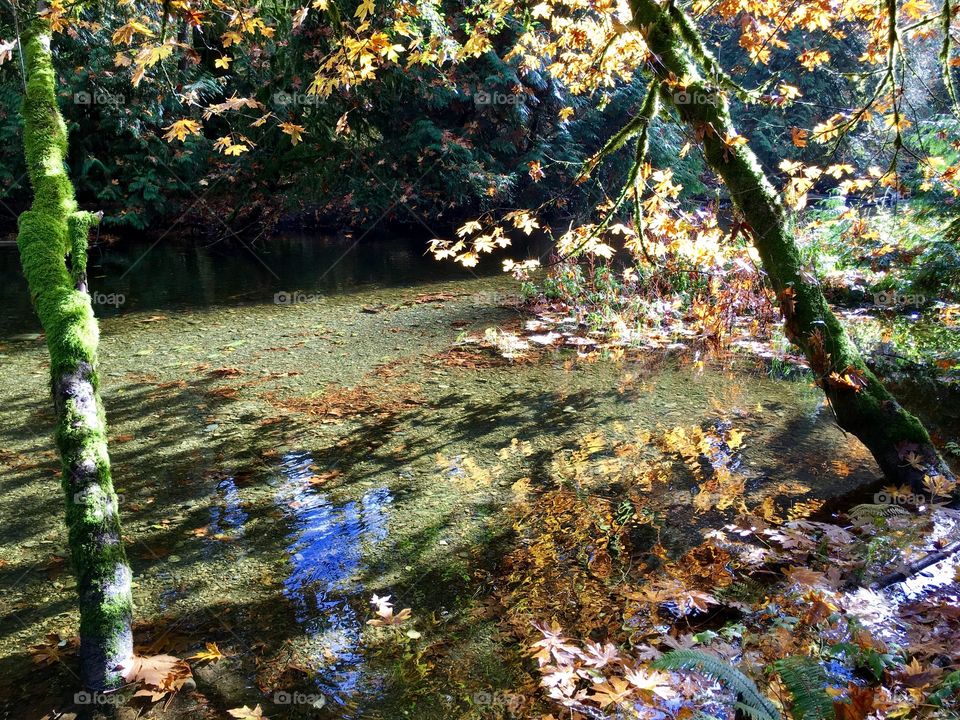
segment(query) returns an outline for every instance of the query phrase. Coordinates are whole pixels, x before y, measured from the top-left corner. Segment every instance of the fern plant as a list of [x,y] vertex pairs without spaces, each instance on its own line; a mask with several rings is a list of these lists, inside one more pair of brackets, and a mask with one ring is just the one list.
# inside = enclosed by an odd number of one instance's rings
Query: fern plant
[[777,661],[773,665],[790,694],[792,699],[792,714],[798,720],[832,720],[835,716],[833,701],[826,692],[829,680],[822,666],[811,658],[800,655],[787,657]]
[[657,669],[675,671],[679,670],[696,671],[720,683],[736,695],[735,708],[754,720],[781,720],[781,715],[772,702],[761,692],[753,681],[739,670],[717,656],[702,651],[690,649],[682,649],[669,652],[652,664]]
[[895,516],[900,516],[909,514],[907,510],[899,505],[889,504],[872,504],[871,503],[854,505],[847,513],[855,525],[863,525],[877,522],[880,519],[884,519]]

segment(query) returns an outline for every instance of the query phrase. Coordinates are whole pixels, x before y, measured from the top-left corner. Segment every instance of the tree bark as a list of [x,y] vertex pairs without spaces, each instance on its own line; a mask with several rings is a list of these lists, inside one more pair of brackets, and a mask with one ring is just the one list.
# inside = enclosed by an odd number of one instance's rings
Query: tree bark
[[123,682],[119,666],[132,656],[132,617],[131,572],[123,547],[116,496],[111,477],[104,413],[98,390],[96,367],[98,328],[86,286],[86,250],[89,228],[99,217],[78,211],[73,187],[64,167],[67,145],[66,128],[56,100],[56,80],[51,55],[49,30],[38,23],[24,39],[28,79],[22,108],[25,155],[34,197],[31,209],[20,215],[18,242],[23,269],[45,334],[50,357],[53,401],[56,415],[56,442],[61,458],[70,554],[77,581],[80,616],[80,660],[83,683],[97,691],[113,690]]
[[648,68],[658,82],[662,98],[701,140],[707,164],[723,179],[733,201],[751,230],[753,243],[781,307],[788,338],[802,350],[836,414],[840,427],[856,436],[867,447],[888,479],[922,493],[926,475],[952,476],[921,423],[895,400],[869,368],[830,308],[816,280],[803,272],[798,246],[784,206],[748,144],[732,144],[727,141],[737,135],[723,89],[704,79],[699,70],[715,75],[716,64],[703,48],[692,21],[671,3],[661,6],[653,0],[631,0],[634,24],[644,32],[652,57]]

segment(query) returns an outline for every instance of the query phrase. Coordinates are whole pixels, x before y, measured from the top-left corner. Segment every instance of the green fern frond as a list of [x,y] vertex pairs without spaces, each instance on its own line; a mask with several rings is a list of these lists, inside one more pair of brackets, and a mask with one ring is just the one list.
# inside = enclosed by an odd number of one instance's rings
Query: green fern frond
[[813,659],[803,656],[791,656],[777,661],[773,665],[793,698],[792,713],[798,720],[831,720],[835,717],[833,702],[826,692],[829,680],[822,666]]
[[762,694],[753,681],[739,670],[717,656],[702,651],[689,649],[682,649],[669,652],[653,663],[653,667],[663,670],[695,670],[722,684],[736,695],[738,699],[736,706],[755,720],[780,720],[780,714],[771,701]]
[[856,523],[860,523],[873,521],[879,518],[887,518],[909,514],[907,510],[898,505],[890,504],[858,504],[850,509],[847,514]]
[[761,583],[751,578],[745,578],[742,580],[737,580],[730,585],[722,588],[718,588],[713,591],[713,594],[723,601],[734,601],[748,604],[752,604],[762,600],[766,596],[769,591],[769,585]]
[[755,720],[768,720],[771,716],[766,713],[766,711],[762,711],[743,702],[737,701],[733,704],[734,709],[738,711],[738,718],[741,714]]

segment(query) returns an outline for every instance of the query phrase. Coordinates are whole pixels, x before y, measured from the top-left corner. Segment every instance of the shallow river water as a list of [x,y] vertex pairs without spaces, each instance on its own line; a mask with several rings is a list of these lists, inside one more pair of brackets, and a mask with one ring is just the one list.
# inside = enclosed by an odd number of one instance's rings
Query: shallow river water
[[[449,352],[463,335],[520,323],[518,310],[499,301],[516,291],[509,280],[436,265],[415,245],[366,243],[357,248],[292,237],[264,251],[231,250],[136,246],[93,253],[92,292],[100,295],[102,389],[110,426],[111,454],[135,582],[139,642],[145,651],[189,655],[210,641],[232,656],[194,671],[203,697],[217,710],[261,703],[270,717],[464,717],[476,690],[495,693],[513,680],[492,629],[477,626],[471,636],[448,638],[471,684],[418,695],[397,680],[389,658],[367,645],[372,594],[390,595],[398,608],[410,608],[419,628],[439,635],[471,607],[475,563],[508,540],[512,482],[527,475],[536,486],[548,456],[598,428],[612,435],[726,421],[745,433],[742,455],[752,505],[774,481],[798,488],[796,497],[838,495],[875,473],[869,456],[840,432],[810,382],[780,380],[753,366],[698,370],[681,361],[578,362],[575,348],[547,353],[530,362],[455,363]],[[52,446],[46,351],[20,277],[15,247],[0,247],[0,362],[5,380],[0,389],[0,705],[8,718],[41,717],[73,696],[69,665],[41,684],[32,681],[28,650],[50,633],[74,636],[76,624],[62,522],[57,461]],[[666,521],[671,546],[680,549],[701,536],[686,478],[659,487],[672,509]],[[526,465],[487,475],[514,438],[533,446]]]

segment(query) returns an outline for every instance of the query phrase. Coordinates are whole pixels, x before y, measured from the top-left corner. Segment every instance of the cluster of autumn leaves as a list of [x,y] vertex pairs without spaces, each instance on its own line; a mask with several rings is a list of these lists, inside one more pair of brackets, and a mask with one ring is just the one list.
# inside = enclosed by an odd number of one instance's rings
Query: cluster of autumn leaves
[[[856,506],[835,522],[814,521],[805,517],[819,509],[820,502],[793,503],[785,513],[782,502],[770,494],[759,504],[728,479],[744,435],[726,425],[679,427],[653,435],[644,430],[619,440],[597,432],[584,437],[577,448],[556,456],[550,469],[553,486],[533,494],[528,484],[516,486],[516,529],[521,540],[507,558],[501,575],[490,579],[495,601],[488,611],[513,638],[526,643],[537,668],[524,700],[526,716],[547,718],[617,716],[635,718],[724,714],[738,698],[719,678],[703,670],[667,671],[657,661],[669,651],[695,649],[746,673],[784,716],[801,718],[804,711],[781,675],[784,659],[799,658],[820,667],[824,685],[809,688],[836,719],[861,720],[870,717],[948,717],[960,661],[960,622],[931,623],[940,609],[954,606],[960,586],[949,577],[916,600],[865,588],[873,579],[942,545],[943,522],[957,530],[957,516],[935,506],[908,513],[904,507],[876,504]],[[671,486],[679,482],[667,466],[680,460],[709,502],[692,504],[697,516],[735,518],[686,551],[669,530],[680,508],[670,507]],[[906,497],[907,489],[890,488],[888,497]],[[626,470],[637,476],[621,486],[617,481]],[[523,447],[516,442],[506,453],[517,454]],[[946,570],[957,573],[955,557]],[[804,489],[784,488],[791,495]]]

